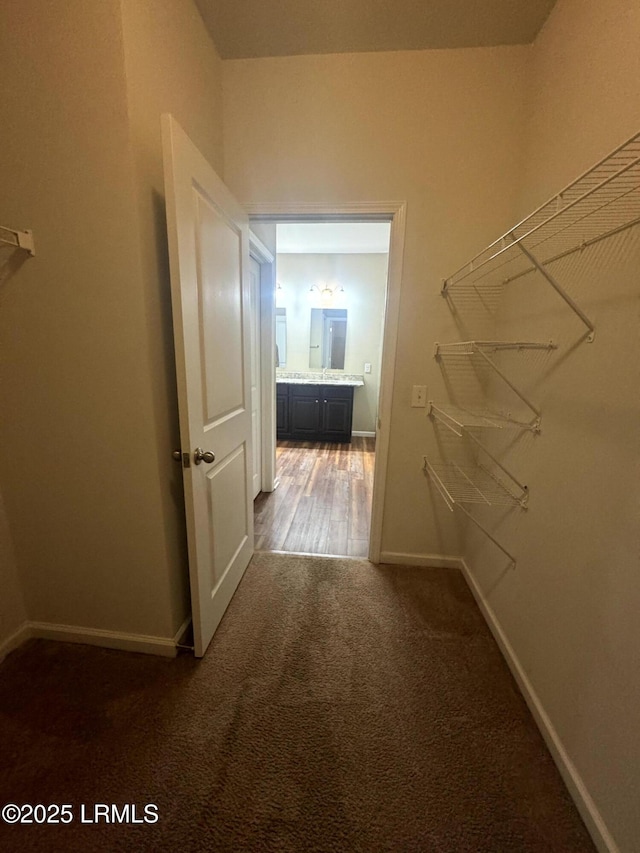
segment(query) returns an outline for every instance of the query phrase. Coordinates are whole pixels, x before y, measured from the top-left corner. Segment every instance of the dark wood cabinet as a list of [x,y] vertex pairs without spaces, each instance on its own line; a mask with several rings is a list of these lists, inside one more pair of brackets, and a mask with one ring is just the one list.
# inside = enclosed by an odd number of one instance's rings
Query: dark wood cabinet
[[279,383],[277,387],[277,437],[296,440],[344,442],[350,442],[351,438],[354,386],[320,385],[300,385]]

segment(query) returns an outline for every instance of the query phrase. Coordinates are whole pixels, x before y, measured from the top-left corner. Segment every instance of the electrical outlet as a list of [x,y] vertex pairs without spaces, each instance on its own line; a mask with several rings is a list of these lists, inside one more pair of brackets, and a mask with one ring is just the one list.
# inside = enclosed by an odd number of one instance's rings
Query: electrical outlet
[[414,385],[412,389],[411,406],[413,407],[422,408],[426,407],[427,399],[427,387],[423,385]]
[[364,366],[364,373],[366,374],[370,374],[371,372],[371,367],[372,367],[371,363],[365,363]]

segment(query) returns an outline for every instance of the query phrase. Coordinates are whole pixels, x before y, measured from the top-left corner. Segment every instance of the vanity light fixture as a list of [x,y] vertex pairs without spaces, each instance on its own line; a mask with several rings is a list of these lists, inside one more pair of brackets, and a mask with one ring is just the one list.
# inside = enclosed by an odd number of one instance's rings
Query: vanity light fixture
[[321,307],[330,307],[335,304],[340,305],[344,303],[345,295],[345,291],[343,286],[339,284],[333,285],[323,284],[320,286],[313,284],[309,290],[309,299],[313,304],[317,304]]

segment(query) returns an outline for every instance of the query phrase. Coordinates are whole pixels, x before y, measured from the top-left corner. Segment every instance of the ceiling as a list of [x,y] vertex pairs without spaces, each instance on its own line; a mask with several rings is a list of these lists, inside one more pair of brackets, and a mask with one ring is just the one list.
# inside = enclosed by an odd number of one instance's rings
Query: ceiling
[[557,0],[195,0],[222,59],[229,59],[334,53],[455,48],[526,44],[533,42]]
[[286,223],[277,225],[277,254],[305,253],[356,254],[389,253],[390,223]]

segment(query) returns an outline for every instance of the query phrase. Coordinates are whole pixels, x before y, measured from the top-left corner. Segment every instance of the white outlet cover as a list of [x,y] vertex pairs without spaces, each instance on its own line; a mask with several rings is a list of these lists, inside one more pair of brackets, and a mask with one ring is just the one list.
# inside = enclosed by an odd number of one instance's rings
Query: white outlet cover
[[425,385],[414,385],[412,388],[411,407],[415,407],[422,408],[426,407],[427,390]]

